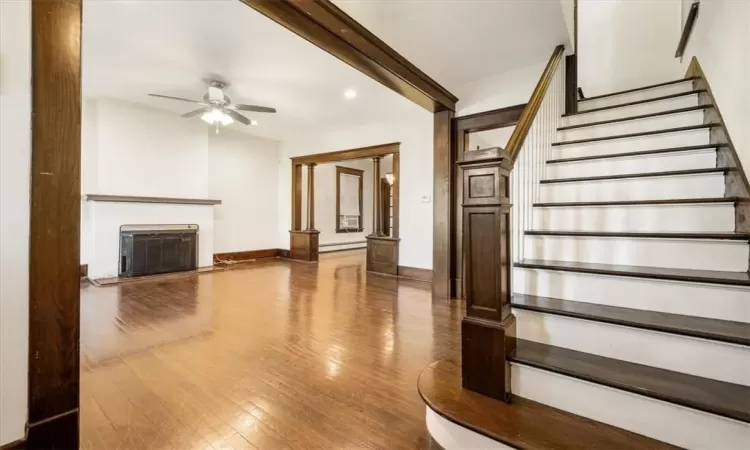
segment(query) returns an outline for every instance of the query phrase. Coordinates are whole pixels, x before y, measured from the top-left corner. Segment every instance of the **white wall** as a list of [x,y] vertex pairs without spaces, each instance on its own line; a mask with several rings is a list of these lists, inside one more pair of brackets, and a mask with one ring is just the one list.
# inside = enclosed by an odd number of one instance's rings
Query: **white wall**
[[681,32],[681,13],[680,0],[580,0],[578,8],[579,19],[578,70],[579,85],[588,97],[673,80],[683,76],[679,62],[674,56]]
[[746,173],[750,170],[750,86],[748,82],[750,78],[750,1],[702,0],[700,4],[699,13],[683,59],[682,73],[684,73],[693,56],[697,57],[709,83]]
[[210,132],[209,141],[209,197],[223,200],[222,204],[214,207],[214,253],[255,250],[273,248],[279,248],[278,219],[279,206],[276,191],[278,184],[279,142],[251,136],[237,131],[223,130],[217,135]]
[[[319,243],[323,244],[364,241],[366,235],[372,233],[372,214],[373,192],[372,188],[373,168],[372,160],[356,160],[322,164],[315,167],[315,228],[320,231]],[[363,170],[363,213],[362,222],[364,231],[356,233],[336,233],[336,166],[340,166]],[[306,195],[306,189],[303,189],[303,195]],[[365,247],[364,243],[360,247]]]
[[28,372],[28,289],[30,193],[31,118],[31,27],[30,2],[26,0],[12,2],[0,1],[0,259],[0,445],[24,438],[24,429],[27,418]]
[[289,159],[292,156],[335,151],[400,141],[400,173],[401,179],[400,190],[400,265],[430,269],[432,265],[432,247],[433,207],[432,203],[433,181],[432,165],[433,157],[433,115],[426,111],[415,108],[414,112],[406,117],[362,126],[325,132],[309,136],[298,136],[282,142],[282,154],[280,160],[279,193],[279,237],[283,248],[288,248],[289,242],[291,189],[291,165]]
[[549,58],[555,47],[551,47],[548,55],[543,61],[518,69],[499,74],[459,86],[454,93],[459,99],[456,116],[462,116],[520,104],[528,102],[532,92],[543,72]]

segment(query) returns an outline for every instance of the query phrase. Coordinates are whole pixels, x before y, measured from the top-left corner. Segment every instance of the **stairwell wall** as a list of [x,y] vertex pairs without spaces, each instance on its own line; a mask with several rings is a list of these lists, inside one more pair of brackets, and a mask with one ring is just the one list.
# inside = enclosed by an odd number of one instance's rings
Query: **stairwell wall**
[[706,77],[745,170],[750,170],[750,102],[750,1],[702,0],[694,28],[687,45],[682,61],[682,74],[686,71],[693,56],[697,58]]

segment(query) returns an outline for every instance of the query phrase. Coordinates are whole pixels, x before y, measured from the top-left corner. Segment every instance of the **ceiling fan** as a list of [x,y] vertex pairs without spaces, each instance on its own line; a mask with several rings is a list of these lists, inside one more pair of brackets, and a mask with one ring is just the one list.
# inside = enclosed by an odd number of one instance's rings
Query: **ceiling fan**
[[224,90],[228,85],[226,82],[217,80],[207,80],[208,87],[208,91],[203,97],[203,101],[194,100],[170,96],[149,93],[148,95],[154,97],[182,101],[201,105],[201,107],[192,111],[185,113],[181,117],[187,118],[201,115],[201,119],[212,125],[216,125],[216,130],[217,134],[219,125],[226,126],[236,121],[246,125],[256,125],[257,121],[249,119],[237,111],[245,111],[267,113],[276,113],[275,108],[254,105],[240,104],[236,104],[232,103],[230,98],[224,94]]

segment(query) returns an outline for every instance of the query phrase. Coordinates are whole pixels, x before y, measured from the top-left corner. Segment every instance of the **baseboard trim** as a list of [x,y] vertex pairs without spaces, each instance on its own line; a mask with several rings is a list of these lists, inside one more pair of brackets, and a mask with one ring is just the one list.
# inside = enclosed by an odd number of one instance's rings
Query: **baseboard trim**
[[77,408],[67,412],[53,416],[33,424],[29,424],[24,449],[29,450],[56,449],[75,449],[79,448],[79,409]]
[[79,268],[79,277],[82,279],[84,279],[88,277],[88,264],[81,264]]
[[26,448],[26,437],[10,442],[3,445],[0,445],[0,450],[25,450]]
[[404,266],[399,265],[397,271],[398,269],[398,276],[402,278],[414,279],[414,280],[426,282],[432,282],[433,276],[433,272],[431,269],[427,269]]
[[281,256],[282,249],[273,248],[271,249],[264,249],[256,250],[219,253],[213,254],[213,260],[214,264],[226,263],[229,262],[234,263],[266,258],[271,258]]

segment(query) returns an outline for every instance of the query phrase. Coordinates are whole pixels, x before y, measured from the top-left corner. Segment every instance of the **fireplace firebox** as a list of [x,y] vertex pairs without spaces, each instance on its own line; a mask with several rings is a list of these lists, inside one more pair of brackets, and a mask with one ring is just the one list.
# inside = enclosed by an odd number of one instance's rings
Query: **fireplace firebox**
[[124,227],[120,228],[120,248],[119,277],[134,277],[192,270],[197,268],[198,231],[196,226],[186,226],[185,228],[175,229],[150,229],[142,227],[131,229]]

